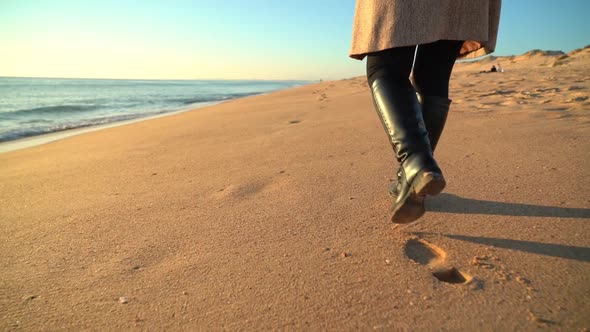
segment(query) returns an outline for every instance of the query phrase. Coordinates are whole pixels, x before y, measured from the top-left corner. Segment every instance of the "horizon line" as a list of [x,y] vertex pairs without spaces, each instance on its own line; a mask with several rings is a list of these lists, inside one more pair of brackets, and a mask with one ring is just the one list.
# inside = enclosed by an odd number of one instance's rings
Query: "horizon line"
[[8,76],[0,75],[0,78],[4,78],[45,79],[68,79],[73,80],[77,79],[94,80],[118,80],[141,81],[276,81],[319,81],[319,79],[250,79],[246,78],[242,79],[234,79],[212,78],[112,78],[90,77],[66,77],[44,76]]

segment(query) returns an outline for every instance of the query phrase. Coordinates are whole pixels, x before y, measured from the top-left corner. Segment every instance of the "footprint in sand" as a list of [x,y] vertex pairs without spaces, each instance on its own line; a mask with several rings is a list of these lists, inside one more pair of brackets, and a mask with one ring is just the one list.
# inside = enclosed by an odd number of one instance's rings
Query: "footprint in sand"
[[569,86],[567,90],[569,91],[584,90],[585,90],[585,87],[581,86],[571,85],[573,86]]
[[321,93],[321,95],[317,97],[318,102],[319,101],[323,101],[326,100],[327,102],[328,97],[326,93]]
[[509,95],[513,94],[517,92],[516,90],[506,89],[499,89],[494,91],[479,95],[478,97],[482,98],[484,97],[502,95]]
[[215,191],[212,195],[212,197],[219,199],[221,199],[229,196],[236,192],[236,186],[229,184],[231,185],[228,185]]
[[536,88],[535,91],[541,93],[556,93],[561,92],[561,89],[559,88],[544,88],[540,87],[542,88]]
[[408,258],[417,263],[429,267],[434,277],[443,282],[455,284],[465,284],[474,279],[469,275],[460,271],[448,263],[446,257],[447,255],[445,251],[438,247],[426,241],[419,239],[409,239],[405,246],[405,253]]
[[269,181],[250,181],[240,185],[233,185],[231,184],[225,187],[220,189],[213,193],[213,197],[220,199],[230,196],[238,198],[243,198],[254,195],[262,191],[269,183]]
[[230,184],[218,189],[210,195],[211,197],[219,200],[228,199],[246,199],[254,197],[258,195],[267,195],[278,190],[288,185],[290,181],[283,176],[281,176],[287,172],[285,170],[281,170],[276,175],[267,177],[262,179],[254,179],[245,181],[240,184]]
[[582,102],[588,100],[588,96],[580,93],[576,93],[572,95],[570,95],[570,98],[566,99],[565,102],[568,103],[573,103]]
[[490,108],[487,104],[481,103],[477,105],[476,108],[484,110],[484,109],[488,109]]

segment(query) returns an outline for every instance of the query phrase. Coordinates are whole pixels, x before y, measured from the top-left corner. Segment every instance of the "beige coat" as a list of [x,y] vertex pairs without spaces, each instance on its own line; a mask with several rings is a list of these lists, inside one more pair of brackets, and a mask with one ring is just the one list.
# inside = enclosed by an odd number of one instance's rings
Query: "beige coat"
[[350,57],[361,60],[369,53],[396,47],[424,44],[444,39],[451,40],[465,40],[459,58],[472,58],[485,55],[494,51],[498,29],[501,0],[357,0],[354,19]]

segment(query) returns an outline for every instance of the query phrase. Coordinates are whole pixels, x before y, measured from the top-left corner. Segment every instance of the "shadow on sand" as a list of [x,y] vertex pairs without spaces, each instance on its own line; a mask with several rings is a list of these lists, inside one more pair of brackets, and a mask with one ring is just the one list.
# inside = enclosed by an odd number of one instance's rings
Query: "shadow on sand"
[[472,199],[460,197],[453,194],[443,193],[427,200],[427,211],[467,214],[485,214],[496,215],[519,216],[542,217],[567,218],[590,218],[590,209],[557,207],[514,203],[509,203]]
[[[478,237],[462,235],[446,234],[435,234],[440,235],[453,239],[496,247],[549,256],[570,259],[585,262],[590,262],[590,248],[546,243],[498,238],[484,237]],[[412,233],[418,236],[431,235],[435,235],[434,233],[422,232],[414,232]]]

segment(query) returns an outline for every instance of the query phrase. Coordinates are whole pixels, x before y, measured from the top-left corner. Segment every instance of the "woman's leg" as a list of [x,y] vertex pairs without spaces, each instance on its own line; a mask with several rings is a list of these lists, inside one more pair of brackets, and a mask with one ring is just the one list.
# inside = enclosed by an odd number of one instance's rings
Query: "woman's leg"
[[439,40],[439,41],[427,44],[419,45],[413,70],[412,77],[413,84],[420,96],[420,100],[422,107],[422,114],[433,152],[435,150],[445,125],[451,101],[448,97],[449,93],[449,82],[452,70],[456,59],[459,54],[463,41]]
[[444,98],[448,98],[449,90],[449,81],[453,67],[462,45],[464,41],[440,40],[432,43],[424,44],[418,46],[413,72],[413,83],[418,93],[422,96],[435,96]]
[[416,92],[409,80],[414,54],[414,47],[401,47],[370,54],[367,61],[367,77],[371,90],[376,110],[387,133],[397,159],[400,164],[401,175],[400,190],[393,207],[392,221],[398,223],[405,223],[413,221],[422,216],[424,212],[424,196],[438,194],[446,185],[440,169],[433,158],[429,141],[422,117],[421,109],[416,96]]
[[423,117],[433,152],[436,148],[444,127],[451,102],[448,98],[449,92],[449,82],[452,70],[456,59],[459,54],[463,41],[439,40],[439,41],[418,46],[412,77],[414,86],[420,95]]
[[[445,124],[451,102],[448,98],[449,88],[449,82],[453,66],[461,48],[463,41],[459,41],[442,40],[433,43],[418,45],[417,52],[412,74],[412,84],[419,93],[423,119],[433,153],[436,148]],[[398,169],[397,176],[397,181],[391,184],[389,190],[391,196],[396,197],[400,191],[401,184],[400,179],[401,175]]]
[[401,84],[406,86],[407,90],[412,88],[409,78],[412,68],[416,46],[409,46],[407,47],[400,47],[386,50],[369,54],[367,57],[367,65],[366,67],[368,83],[370,87],[376,79],[383,78],[391,79]]

